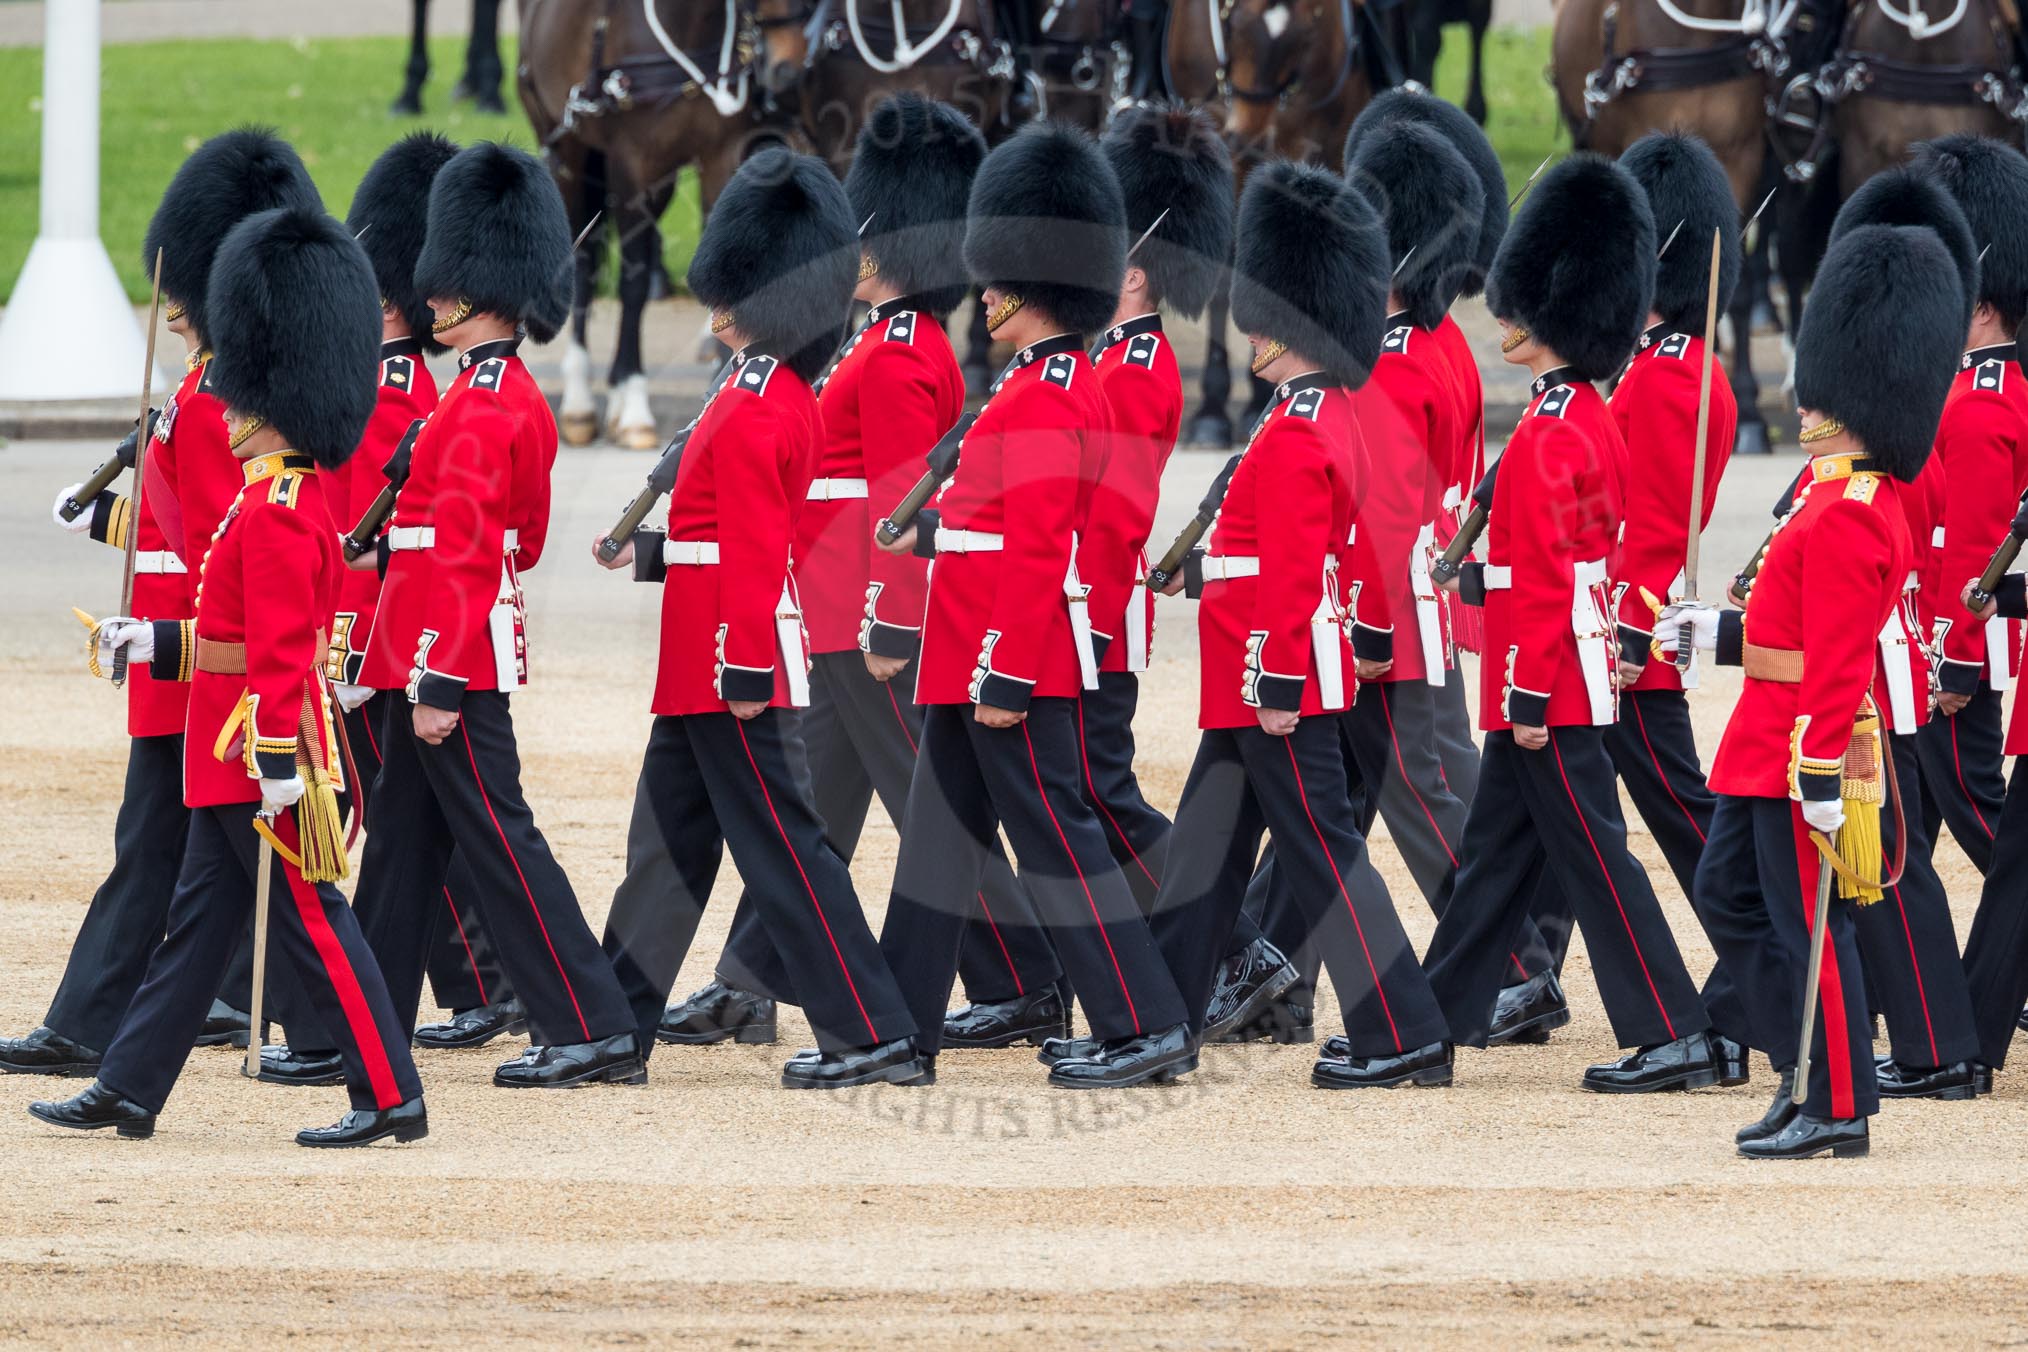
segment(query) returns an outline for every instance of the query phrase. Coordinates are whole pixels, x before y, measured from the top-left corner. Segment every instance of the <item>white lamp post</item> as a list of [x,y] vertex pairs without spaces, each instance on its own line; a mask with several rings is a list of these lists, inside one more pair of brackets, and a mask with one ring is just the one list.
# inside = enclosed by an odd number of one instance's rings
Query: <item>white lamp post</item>
[[0,402],[61,402],[138,397],[145,350],[143,335],[99,235],[100,67],[100,0],[46,0],[39,232],[0,321]]

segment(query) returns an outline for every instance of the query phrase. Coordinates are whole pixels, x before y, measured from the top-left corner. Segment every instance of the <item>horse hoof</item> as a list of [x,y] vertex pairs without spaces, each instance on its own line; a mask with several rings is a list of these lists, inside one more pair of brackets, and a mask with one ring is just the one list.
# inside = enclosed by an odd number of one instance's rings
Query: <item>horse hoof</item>
[[658,450],[662,443],[657,431],[653,425],[620,428],[613,439],[621,446],[630,450]]
[[597,418],[592,412],[566,413],[561,417],[560,428],[563,441],[569,445],[579,447],[590,445],[595,438],[597,431]]
[[1222,413],[1202,412],[1192,419],[1187,433],[1186,444],[1193,447],[1223,448],[1232,444],[1233,428],[1230,419]]
[[1771,453],[1772,449],[1766,423],[1757,421],[1742,421],[1737,428],[1734,455],[1766,455]]

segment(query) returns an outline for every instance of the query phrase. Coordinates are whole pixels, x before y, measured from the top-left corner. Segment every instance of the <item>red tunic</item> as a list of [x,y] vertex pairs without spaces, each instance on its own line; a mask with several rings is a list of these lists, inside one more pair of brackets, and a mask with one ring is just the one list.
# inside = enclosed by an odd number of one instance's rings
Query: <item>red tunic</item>
[[[1608,405],[1628,451],[1625,523],[1611,567],[1620,653],[1646,666],[1634,690],[1682,690],[1682,675],[1671,661],[1648,661],[1654,618],[1642,589],[1664,603],[1681,598],[1688,528],[1689,492],[1693,472],[1704,346],[1700,338],[1657,324],[1648,329]],[[1723,368],[1714,357],[1700,524],[1708,524],[1735,439],[1738,409]]]
[[1150,313],[1107,330],[1092,356],[1112,421],[1087,521],[1080,536],[1078,567],[1081,582],[1092,589],[1088,601],[1093,631],[1103,649],[1101,671],[1145,671],[1153,641],[1153,608],[1144,582],[1148,566],[1145,551],[1158,503],[1161,477],[1180,432],[1184,401],[1180,371],[1158,315]]
[[518,574],[538,563],[548,527],[556,432],[549,405],[515,353],[517,339],[477,345],[460,356],[460,373],[429,416],[411,451],[411,469],[388,528],[391,555],[360,683],[376,689],[406,689],[410,701],[455,710],[467,690],[511,689],[525,682],[526,654]]
[[912,656],[918,646],[927,570],[924,559],[893,556],[872,546],[873,523],[905,495],[923,473],[926,455],[963,413],[964,385],[958,360],[939,320],[904,297],[876,305],[818,391],[821,447],[807,502],[799,512],[793,556],[797,587],[813,653],[861,650],[863,626],[872,607],[874,651],[897,657]]
[[[1420,330],[1395,315],[1370,379],[1352,400],[1371,470],[1357,508],[1357,548],[1349,559],[1350,585],[1346,599],[1355,616],[1352,639],[1355,651],[1364,659],[1394,663],[1381,681],[1422,680],[1441,685],[1451,661],[1445,613],[1429,574],[1443,498],[1453,481],[1459,411],[1454,375],[1434,333]],[[1433,670],[1427,659],[1432,650],[1437,659]]]
[[1017,354],[962,443],[958,467],[935,500],[939,549],[931,570],[916,700],[923,704],[981,703],[1014,710],[1025,709],[1032,696],[1076,698],[1084,687],[1066,595],[1076,533],[1083,527],[1105,445],[1109,417],[1103,392],[1076,335],[1061,335],[1031,345]]
[[[660,656],[652,708],[656,715],[724,713],[730,700],[767,702],[778,707],[806,703],[803,684],[808,656],[790,582],[790,554],[817,457],[819,408],[810,387],[789,367],[766,355],[741,356],[730,379],[713,395],[685,449],[670,496],[667,547],[681,555],[664,564]],[[655,578],[655,561],[637,557],[637,577]]]
[[[1468,508],[1467,497],[1487,472],[1483,388],[1475,357],[1461,328],[1449,314],[1431,333],[1445,359],[1455,403],[1454,443],[1450,457],[1450,469],[1437,522],[1437,544],[1440,550],[1449,543]],[[1484,622],[1482,609],[1464,604],[1447,591],[1442,600],[1450,614],[1452,634],[1458,647],[1476,653],[1484,648]]]
[[1940,465],[1942,519],[1928,538],[1916,540],[1922,621],[1939,650],[1938,678],[1943,691],[1971,695],[1982,680],[2002,690],[2009,685],[2019,626],[1999,618],[1983,626],[1966,614],[1959,599],[1966,582],[1980,575],[2011,523],[2020,493],[2028,486],[2028,381],[2014,365],[2015,346],[2011,342],[1966,353],[1942,414],[1931,463]]
[[1877,639],[1903,592],[1912,554],[1899,482],[1856,466],[1853,455],[1815,458],[1794,508],[1775,530],[1739,623],[1744,643],[1804,653],[1800,684],[1747,678],[1714,758],[1709,781],[1713,791],[1737,796],[1834,798],[1838,792],[1839,767],[1851,735],[1853,721],[1878,672]]
[[1344,710],[1352,700],[1355,682],[1336,574],[1361,486],[1354,476],[1364,456],[1350,436],[1353,430],[1351,394],[1314,373],[1282,384],[1234,472],[1208,547],[1200,621],[1200,728],[1254,727],[1261,707],[1295,711],[1308,716]]
[[[355,454],[340,469],[327,473],[327,490],[339,531],[348,531],[358,522],[386,486],[385,465],[413,422],[427,418],[437,403],[437,386],[420,355],[420,341],[410,338],[383,343],[378,394],[374,414]],[[376,569],[347,569],[341,579],[338,607],[330,635],[335,655],[342,654],[341,664],[333,673],[333,679],[359,684],[382,583]]]
[[1604,401],[1592,386],[1558,369],[1534,381],[1535,395],[1503,452],[1487,532],[1486,658],[1481,671],[1480,727],[1490,732],[1518,724],[1534,726],[1596,725],[1615,719],[1609,678],[1612,655],[1605,564],[1624,514],[1624,445]]
[[[1934,676],[1920,615],[1922,597],[1919,570],[1911,570],[1905,577],[1895,610],[1881,631],[1878,644],[1880,667],[1876,677],[1875,699],[1886,729],[1893,733],[1912,733],[1925,724],[1930,713]],[[1919,542],[1928,540],[1942,519],[1943,503],[1942,470],[1934,455],[1913,484],[1897,485],[1897,496],[1901,504],[1915,559],[1924,553]],[[1897,674],[1906,670],[1905,682]]]

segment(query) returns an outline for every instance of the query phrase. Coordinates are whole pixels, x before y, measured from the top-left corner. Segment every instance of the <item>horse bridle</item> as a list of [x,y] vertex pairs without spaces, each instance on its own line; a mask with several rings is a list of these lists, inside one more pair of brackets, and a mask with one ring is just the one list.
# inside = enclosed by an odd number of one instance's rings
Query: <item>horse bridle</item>
[[[1358,54],[1359,40],[1351,0],[1338,0],[1342,28],[1344,36],[1344,51],[1335,80],[1325,93],[1312,101],[1309,106],[1311,110],[1326,106],[1338,97],[1348,80]],[[1226,91],[1230,97],[1245,103],[1268,104],[1280,102],[1301,83],[1301,67],[1299,61],[1278,84],[1272,87],[1245,87],[1231,81],[1228,75],[1225,81]],[[1312,18],[1322,18],[1322,5],[1319,1]]]

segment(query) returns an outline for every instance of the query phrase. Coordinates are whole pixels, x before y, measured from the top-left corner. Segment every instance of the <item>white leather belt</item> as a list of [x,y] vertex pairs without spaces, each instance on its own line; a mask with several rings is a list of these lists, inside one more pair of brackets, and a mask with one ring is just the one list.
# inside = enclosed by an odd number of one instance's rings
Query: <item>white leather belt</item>
[[140,550],[135,553],[134,568],[136,574],[184,574],[188,571],[182,559],[171,550]]
[[1910,733],[1916,729],[1915,692],[1910,650],[1911,645],[1902,604],[1897,606],[1888,617],[1877,639],[1893,732]]
[[997,533],[985,532],[939,526],[935,533],[935,550],[940,553],[974,553],[997,552],[1004,549],[1004,535]]
[[662,548],[664,566],[694,566],[715,565],[720,562],[720,547],[717,541],[665,541]]
[[[389,549],[395,552],[432,549],[436,543],[434,526],[396,527],[388,529],[385,536]],[[512,553],[518,551],[518,530],[510,528],[503,532],[502,553]]]
[[1454,483],[1445,488],[1440,505],[1444,510],[1455,511],[1463,504],[1463,492],[1462,485]]
[[1205,581],[1222,581],[1258,576],[1260,572],[1260,559],[1256,556],[1227,556],[1207,555],[1202,561],[1202,576]]
[[1903,588],[1904,593],[1918,590],[1920,585],[1918,572],[1911,570],[1906,576]]
[[[1606,579],[1605,560],[1582,561],[1574,565],[1574,586],[1587,587],[1603,584]],[[1511,566],[1486,564],[1484,568],[1484,585],[1488,591],[1509,589],[1513,586]]]
[[1946,529],[1942,524],[1933,528],[1931,539],[1931,548],[1940,549],[1945,547],[1946,537]]
[[826,501],[868,498],[868,481],[864,478],[818,478],[811,481],[807,493],[807,501]]
[[1432,567],[1435,554],[1435,523],[1427,523],[1420,528],[1409,557],[1409,573],[1417,620],[1418,642],[1424,662],[1426,684],[1440,686],[1445,683],[1446,643],[1441,609],[1432,575]]

